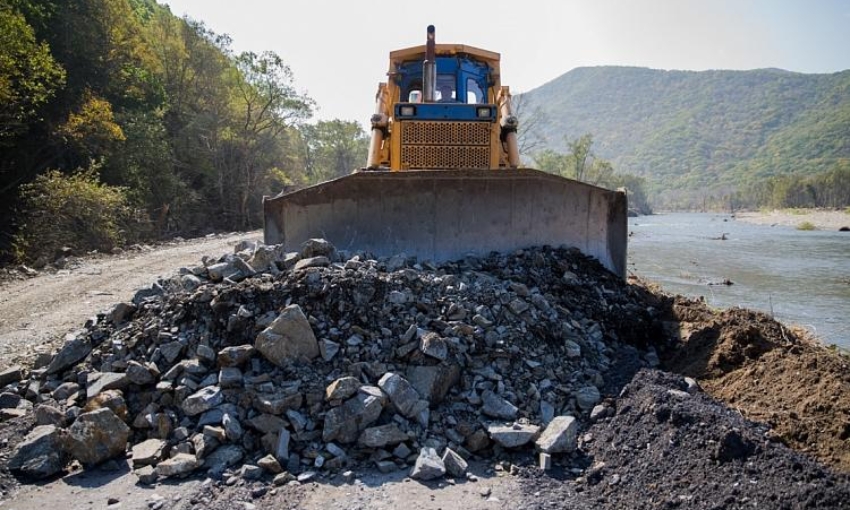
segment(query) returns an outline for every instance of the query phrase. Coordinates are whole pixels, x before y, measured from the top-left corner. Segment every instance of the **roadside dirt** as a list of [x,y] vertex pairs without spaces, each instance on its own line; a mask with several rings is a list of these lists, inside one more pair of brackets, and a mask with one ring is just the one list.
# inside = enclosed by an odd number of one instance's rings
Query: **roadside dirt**
[[[0,423],[0,505],[18,510],[41,510],[46,502],[71,508],[242,509],[266,508],[343,509],[390,508],[430,509],[551,508],[745,508],[850,508],[850,373],[847,356],[829,350],[761,314],[745,310],[713,311],[701,301],[663,295],[640,281],[632,281],[649,305],[663,311],[667,335],[656,340],[663,368],[696,378],[708,395],[728,405],[722,406],[699,392],[687,398],[681,396],[685,387],[680,376],[644,370],[632,351],[624,350],[617,368],[612,370],[603,395],[615,413],[583,431],[581,453],[555,459],[555,469],[542,475],[531,456],[508,457],[500,463],[472,463],[477,480],[442,480],[429,485],[409,480],[406,471],[384,474],[371,470],[353,473],[348,481],[339,474],[322,476],[308,483],[275,487],[267,481],[228,483],[197,478],[143,488],[123,461],[85,473],[78,469],[48,482],[20,486],[4,467],[10,452],[32,426],[31,415]],[[184,266],[197,265],[205,254],[216,257],[232,251],[236,242],[260,238],[258,231],[177,243],[154,250],[80,261],[75,269],[0,284],[0,369],[21,361],[29,365],[38,352],[50,352],[66,332],[82,325],[89,316],[117,302],[130,299],[135,291]],[[784,443],[812,457],[805,457],[783,447]]]
[[261,231],[217,235],[185,241],[177,241],[137,251],[129,251],[113,256],[86,257],[72,260],[71,268],[51,272],[45,271],[32,278],[9,279],[0,283],[0,369],[34,358],[39,353],[49,353],[67,332],[83,326],[87,318],[119,302],[129,300],[138,289],[148,286],[160,277],[173,275],[180,267],[198,265],[204,255],[216,257],[233,251],[233,247],[241,240],[261,240]]

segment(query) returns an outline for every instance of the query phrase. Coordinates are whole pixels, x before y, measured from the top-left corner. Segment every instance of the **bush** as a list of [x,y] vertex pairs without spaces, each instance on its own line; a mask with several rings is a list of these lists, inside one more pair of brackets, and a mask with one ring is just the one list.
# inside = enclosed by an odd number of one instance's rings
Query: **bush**
[[100,182],[97,173],[97,167],[93,165],[88,169],[79,171],[71,175],[66,175],[54,170],[39,176],[32,183],[22,186],[21,191],[20,231],[15,239],[14,247],[17,258],[22,261],[52,261],[63,248],[71,248],[74,252],[109,251],[125,242],[133,224],[132,211],[128,204],[125,188],[104,185]]
[[812,223],[808,221],[804,221],[797,226],[797,230],[807,231],[811,231],[816,230],[816,226]]

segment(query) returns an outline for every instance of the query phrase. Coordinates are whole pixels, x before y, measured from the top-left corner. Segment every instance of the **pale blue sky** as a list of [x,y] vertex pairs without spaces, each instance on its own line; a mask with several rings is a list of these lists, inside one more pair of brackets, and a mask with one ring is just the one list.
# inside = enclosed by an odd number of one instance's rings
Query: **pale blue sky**
[[293,70],[297,88],[314,98],[320,107],[316,118],[355,120],[365,124],[373,111],[377,83],[386,79],[388,51],[424,43],[426,25],[435,24],[438,42],[467,44],[502,53],[502,81],[515,93],[531,90],[578,66],[630,65],[664,69],[748,69],[772,67],[807,73],[827,73],[850,69],[850,0],[499,0],[483,1],[435,0],[416,2],[361,0],[334,1],[204,0],[158,0],[169,5],[174,14],[202,20],[214,31],[232,36],[235,50],[276,51]]

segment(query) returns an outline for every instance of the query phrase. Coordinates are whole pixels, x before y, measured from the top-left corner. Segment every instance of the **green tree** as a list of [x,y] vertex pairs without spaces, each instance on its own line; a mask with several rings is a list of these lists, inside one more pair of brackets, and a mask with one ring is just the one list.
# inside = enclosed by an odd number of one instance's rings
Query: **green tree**
[[330,121],[320,121],[314,125],[305,125],[301,127],[300,132],[303,140],[304,162],[308,183],[313,184],[346,175],[363,166],[366,160],[369,140],[368,136],[358,122],[335,119]]
[[57,90],[63,86],[66,73],[54,59],[47,44],[36,40],[34,30],[20,13],[0,3],[0,147],[9,146],[15,137],[25,133],[33,122],[37,122],[40,108],[54,97]]
[[128,234],[138,231],[132,224],[134,218],[126,196],[126,189],[104,185],[98,179],[96,166],[67,176],[55,170],[39,176],[31,183],[21,188],[23,226],[16,238],[15,247],[19,259],[30,261],[39,260],[49,262],[61,248],[69,247],[79,252],[94,250],[108,251],[126,241]]

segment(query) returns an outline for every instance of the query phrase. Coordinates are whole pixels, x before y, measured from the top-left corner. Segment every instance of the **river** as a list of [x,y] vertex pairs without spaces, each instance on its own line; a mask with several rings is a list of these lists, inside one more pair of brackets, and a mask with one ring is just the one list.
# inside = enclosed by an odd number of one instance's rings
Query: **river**
[[[720,308],[740,307],[764,311],[786,324],[803,326],[824,342],[850,349],[850,233],[833,231],[801,231],[790,227],[755,225],[737,221],[730,215],[699,213],[671,213],[629,219],[629,272],[660,284],[665,291],[694,297],[703,296],[709,305]],[[733,285],[722,285],[726,279]]]

